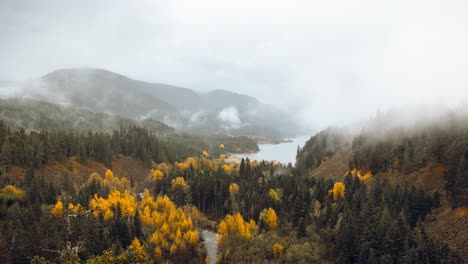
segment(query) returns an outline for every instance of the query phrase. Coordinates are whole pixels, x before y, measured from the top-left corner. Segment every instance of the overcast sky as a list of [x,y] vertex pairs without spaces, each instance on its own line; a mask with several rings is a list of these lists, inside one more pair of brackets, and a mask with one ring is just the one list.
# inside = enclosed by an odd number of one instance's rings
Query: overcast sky
[[263,102],[289,108],[296,112],[298,118],[313,127],[365,119],[377,111],[409,104],[425,104],[458,105],[468,97],[468,0],[428,0],[354,1],[346,0],[272,1],[239,0],[233,1],[175,1],[123,1],[1,0],[0,5],[0,80],[20,80],[38,77],[58,68],[83,67],[103,68],[145,81],[171,84],[203,91],[225,89],[255,96]]

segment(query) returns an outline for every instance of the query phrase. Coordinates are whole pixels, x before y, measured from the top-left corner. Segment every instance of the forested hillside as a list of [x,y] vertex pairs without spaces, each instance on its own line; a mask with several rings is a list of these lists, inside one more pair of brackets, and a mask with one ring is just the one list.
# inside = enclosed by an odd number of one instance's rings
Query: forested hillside
[[[0,179],[0,259],[2,263],[189,263],[202,263],[211,260],[202,244],[200,232],[205,229],[216,231],[218,235],[218,250],[216,258],[218,263],[416,263],[462,263],[461,252],[428,234],[425,225],[426,215],[441,205],[441,197],[435,193],[425,193],[421,188],[409,185],[394,185],[390,178],[360,174],[364,167],[351,171],[340,180],[310,177],[299,169],[269,162],[243,160],[239,163],[226,162],[227,149],[241,147],[237,138],[218,138],[206,142],[187,136],[161,138],[140,127],[133,127],[116,131],[111,134],[94,132],[26,131],[0,125],[2,143]],[[328,156],[346,145],[339,140],[333,140],[327,151],[320,151],[326,137],[325,132],[313,137],[322,139],[308,154],[312,157]]]
[[85,132],[91,130],[95,132],[110,132],[131,126],[141,126],[159,135],[174,134],[175,130],[164,123],[151,119],[144,119],[140,121],[115,115],[94,112],[71,105],[63,106],[33,99],[19,98],[11,99],[0,99],[0,119],[7,125],[14,128],[23,128],[27,130],[39,130],[43,129],[52,130],[75,130]]
[[468,237],[465,231],[468,225],[468,217],[466,209],[468,204],[468,171],[466,167],[468,156],[468,131],[467,114],[463,111],[439,113],[435,116],[427,117],[416,120],[407,120],[396,112],[378,116],[365,125],[361,131],[350,136],[345,139],[332,128],[321,132],[310,139],[303,148],[298,151],[297,168],[304,174],[308,174],[320,178],[331,178],[342,182],[346,175],[351,175],[369,183],[379,180],[387,181],[398,188],[413,185],[423,190],[427,194],[441,201],[436,203],[439,209],[432,212],[427,223],[430,228],[431,234],[441,240],[446,241],[452,246],[464,252],[465,258],[468,253],[465,248]]

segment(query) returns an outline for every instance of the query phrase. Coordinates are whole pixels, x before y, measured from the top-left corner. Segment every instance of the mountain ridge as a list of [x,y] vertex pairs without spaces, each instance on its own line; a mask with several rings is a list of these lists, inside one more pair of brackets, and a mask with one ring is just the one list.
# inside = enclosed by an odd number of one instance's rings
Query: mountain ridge
[[288,119],[289,113],[277,109],[271,105],[264,104],[259,100],[251,96],[222,89],[218,89],[207,92],[200,92],[187,88],[159,83],[152,83],[133,79],[124,75],[104,69],[84,67],[85,68],[70,68],[58,69],[44,75],[38,79],[23,84],[21,88],[23,94],[53,103],[67,103],[97,112],[107,113],[140,120],[151,118],[167,124],[183,132],[192,132],[198,134],[226,134],[272,138],[280,138],[294,135],[296,126]]

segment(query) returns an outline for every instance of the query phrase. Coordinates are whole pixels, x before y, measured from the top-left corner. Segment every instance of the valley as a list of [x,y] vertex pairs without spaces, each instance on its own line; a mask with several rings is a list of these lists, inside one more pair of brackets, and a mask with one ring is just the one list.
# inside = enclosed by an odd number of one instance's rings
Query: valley
[[467,264],[468,258],[468,2],[460,0],[330,1],[215,1],[136,1],[94,0],[66,1],[0,0],[0,264],[269,264]]
[[[0,107],[0,114],[7,118],[0,123],[1,163],[0,184],[0,229],[5,239],[0,241],[0,259],[17,263],[79,263],[186,262],[205,263],[260,262],[264,260],[274,263],[321,262],[357,262],[390,261],[414,263],[430,258],[436,262],[462,263],[467,253],[465,249],[467,220],[466,197],[466,115],[461,113],[451,117],[451,123],[431,122],[398,127],[382,125],[383,116],[369,122],[361,130],[331,127],[309,137],[298,137],[289,142],[277,144],[259,144],[250,136],[206,135],[202,136],[185,134],[158,121],[151,127],[128,118],[128,127],[116,116],[106,127],[97,125],[103,120],[89,118],[100,114],[41,102],[4,100]],[[42,123],[26,117],[42,111],[63,113]],[[89,124],[85,130],[59,118],[64,114],[82,116],[82,124]],[[374,132],[380,131],[378,138]]]

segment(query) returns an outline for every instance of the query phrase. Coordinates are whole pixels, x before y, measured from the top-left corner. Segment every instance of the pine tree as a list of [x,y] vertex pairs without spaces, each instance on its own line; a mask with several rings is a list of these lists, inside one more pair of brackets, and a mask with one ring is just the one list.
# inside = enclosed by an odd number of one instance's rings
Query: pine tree
[[455,176],[453,182],[453,194],[454,206],[458,207],[459,206],[463,206],[463,203],[467,203],[463,199],[464,190],[466,190],[468,179],[468,167],[466,163],[466,153],[464,153],[460,156]]

